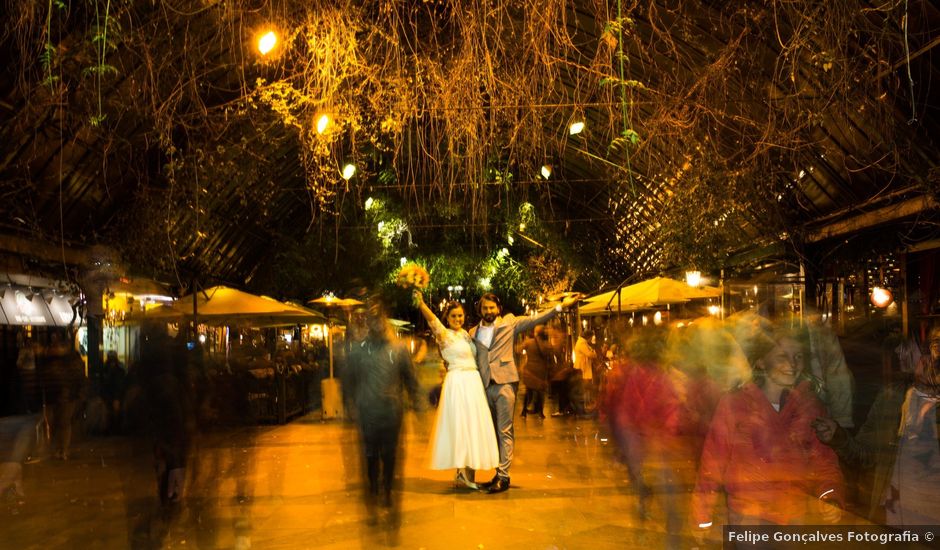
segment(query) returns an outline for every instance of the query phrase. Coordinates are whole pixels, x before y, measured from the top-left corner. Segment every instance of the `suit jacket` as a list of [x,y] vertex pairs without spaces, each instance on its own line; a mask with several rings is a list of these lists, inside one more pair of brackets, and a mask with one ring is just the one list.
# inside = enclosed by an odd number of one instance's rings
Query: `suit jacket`
[[480,324],[471,329],[470,334],[476,344],[477,364],[485,387],[491,383],[504,384],[519,382],[519,376],[517,367],[515,363],[513,343],[516,334],[523,333],[553,318],[558,312],[556,308],[552,308],[535,316],[518,318],[511,314],[498,318],[494,324],[493,337],[489,347],[475,338]]
[[421,410],[418,383],[409,351],[398,342],[369,337],[362,341],[352,343],[344,371],[343,390],[350,397],[356,408],[357,418],[361,428],[369,430],[396,429],[401,425],[405,405],[403,397],[407,391],[414,409]]

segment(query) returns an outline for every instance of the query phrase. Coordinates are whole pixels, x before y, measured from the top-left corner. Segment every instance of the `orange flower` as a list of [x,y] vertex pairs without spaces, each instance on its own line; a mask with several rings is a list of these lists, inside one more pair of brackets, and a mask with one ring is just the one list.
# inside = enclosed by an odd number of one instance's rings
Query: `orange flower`
[[426,289],[430,281],[430,277],[427,271],[423,268],[415,264],[411,263],[404,266],[398,273],[396,284],[403,288],[411,288]]

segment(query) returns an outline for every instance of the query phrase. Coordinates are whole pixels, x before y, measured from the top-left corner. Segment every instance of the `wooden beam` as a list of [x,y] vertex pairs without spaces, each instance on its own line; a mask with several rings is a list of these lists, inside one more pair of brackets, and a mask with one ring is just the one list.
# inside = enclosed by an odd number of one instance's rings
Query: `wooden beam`
[[931,196],[923,195],[894,204],[863,213],[850,218],[833,222],[811,231],[807,234],[807,242],[817,242],[844,235],[910,216],[929,210],[937,210],[940,206]]
[[880,79],[895,71],[904,65],[934,48],[940,43],[940,36],[938,36],[921,48],[902,59],[896,62],[887,69],[885,69],[878,73],[875,77],[876,80]]
[[920,252],[933,249],[940,248],[940,239],[934,239],[911,245],[904,250],[907,252]]
[[6,252],[54,263],[61,262],[71,265],[83,265],[88,263],[89,255],[88,250],[78,250],[67,245],[64,249],[59,246],[10,235],[3,235],[0,239],[0,252]]

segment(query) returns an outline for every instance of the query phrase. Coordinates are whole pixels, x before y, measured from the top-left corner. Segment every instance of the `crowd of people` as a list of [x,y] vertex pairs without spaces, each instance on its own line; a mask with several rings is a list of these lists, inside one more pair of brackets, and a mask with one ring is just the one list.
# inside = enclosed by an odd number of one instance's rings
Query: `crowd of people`
[[52,332],[47,343],[41,344],[21,332],[18,336],[18,350],[16,368],[19,389],[14,407],[20,414],[5,418],[3,422],[4,444],[0,477],[0,495],[11,489],[15,497],[23,497],[22,464],[48,457],[69,460],[72,445],[73,421],[77,408],[84,398],[87,387],[84,362],[66,336]]
[[[910,376],[884,386],[863,422],[855,426],[853,378],[835,334],[816,317],[777,323],[750,311],[725,320],[700,319],[681,327],[635,327],[613,323],[584,329],[574,339],[572,318],[560,314],[574,307],[577,295],[534,316],[517,317],[503,311],[498,295],[484,294],[472,312],[479,321],[467,327],[468,311],[458,302],[447,303],[439,316],[414,292],[414,305],[428,325],[444,366],[429,445],[430,469],[454,471],[454,486],[493,495],[509,490],[516,416],[543,419],[554,404],[553,416],[571,416],[573,422],[596,418],[606,426],[636,495],[637,518],[648,519],[654,506],[663,512],[669,547],[683,547],[683,537],[714,538],[722,525],[795,525],[839,523],[856,496],[845,481],[871,471],[870,505],[853,511],[883,525],[900,526],[940,523],[940,510],[932,496],[940,486],[940,433],[936,405],[940,400],[940,326],[929,331],[924,349],[915,354],[898,345],[899,362],[910,359]],[[86,380],[82,360],[68,340],[54,334],[46,347],[22,339],[17,364],[22,399],[17,424],[0,423],[7,446],[0,470],[0,490],[22,494],[22,466],[45,440],[51,455],[69,459],[72,416],[89,387],[101,404],[102,431],[128,433],[128,506],[140,505],[130,536],[151,536],[154,500],[164,508],[180,501],[193,449],[222,419],[238,417],[248,406],[202,378],[183,339],[170,337],[163,326],[141,330],[141,357],[128,372],[112,353],[102,369]],[[399,452],[405,410],[428,407],[415,372],[414,352],[391,332],[386,303],[374,295],[349,314],[346,353],[340,369],[349,417],[358,429],[368,518],[375,523],[381,509],[396,522]],[[474,477],[477,470],[495,470],[493,478],[482,483]],[[156,487],[141,482],[156,466]]]
[[[555,415],[601,419],[607,426],[636,493],[639,519],[649,518],[652,503],[658,500],[671,547],[682,547],[683,536],[716,537],[722,525],[802,525],[841,522],[855,492],[847,489],[846,474],[858,478],[856,467],[873,467],[876,472],[868,520],[896,527],[940,520],[925,495],[937,488],[933,481],[940,457],[935,406],[940,397],[937,373],[940,368],[940,328],[929,332],[929,352],[921,356],[910,381],[886,388],[858,431],[853,418],[854,380],[835,334],[817,318],[776,323],[751,311],[724,321],[704,318],[681,327],[607,327],[603,333],[585,329],[572,343],[558,313],[571,303],[522,319],[503,312],[497,296],[485,295],[476,305],[477,324],[466,329],[466,312],[460,303],[447,303],[439,318],[415,292],[415,302],[429,326],[446,368],[430,444],[431,468],[456,470],[455,485],[492,494],[508,490],[514,447],[515,395],[520,394],[518,415],[544,417],[547,403],[555,403]],[[396,384],[420,403],[407,353],[389,355],[402,359],[394,370]],[[359,356],[350,354],[349,372],[374,372],[374,360]],[[475,469],[496,469],[496,475],[488,483],[476,483]],[[367,471],[374,496],[380,493],[374,464]],[[380,415],[400,422],[404,402],[396,399],[394,413]],[[352,348],[371,349],[368,337],[358,342],[354,333]],[[364,444],[368,464],[381,457]],[[394,476],[393,459],[385,461],[388,480]],[[396,440],[400,425],[381,432]],[[369,442],[370,427],[362,424],[363,442]],[[384,502],[390,502],[391,485],[386,483]],[[361,401],[366,410],[375,400]]]
[[836,338],[817,322],[781,325],[752,313],[738,316],[725,323],[707,319],[679,329],[641,328],[622,335],[623,351],[612,360],[601,400],[601,409],[636,489],[640,518],[646,517],[651,500],[659,500],[672,547],[681,547],[680,538],[688,531],[701,540],[717,537],[722,525],[814,525],[841,522],[848,503],[846,477],[857,479],[867,469],[874,471],[870,505],[858,514],[875,523],[896,527],[938,523],[940,512],[931,496],[940,486],[940,445],[938,441],[936,404],[940,399],[940,327],[928,332],[929,352],[920,358],[910,379],[885,386],[857,432],[852,417],[854,382]]

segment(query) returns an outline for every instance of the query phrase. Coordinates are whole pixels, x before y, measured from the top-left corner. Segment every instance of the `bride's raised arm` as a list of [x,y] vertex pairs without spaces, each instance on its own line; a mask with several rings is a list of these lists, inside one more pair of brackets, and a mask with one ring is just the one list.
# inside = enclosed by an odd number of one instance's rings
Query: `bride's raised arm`
[[424,301],[422,293],[418,290],[414,290],[413,294],[415,302],[417,306],[429,325],[434,336],[439,340],[445,331],[445,327]]

